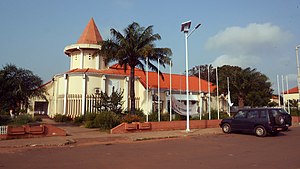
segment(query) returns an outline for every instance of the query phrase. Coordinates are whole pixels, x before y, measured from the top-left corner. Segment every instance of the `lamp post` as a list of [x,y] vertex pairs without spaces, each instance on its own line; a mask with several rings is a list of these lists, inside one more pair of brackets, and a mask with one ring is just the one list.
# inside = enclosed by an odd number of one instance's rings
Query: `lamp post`
[[181,24],[181,32],[183,31],[185,35],[185,39],[186,57],[186,103],[186,113],[187,117],[186,124],[186,132],[188,132],[190,131],[189,120],[189,89],[188,70],[188,38],[196,29],[200,27],[201,24],[196,25],[196,26],[189,34],[189,30],[191,25],[191,21],[188,21]]
[[299,96],[298,101],[298,109],[299,109],[300,95],[300,73],[299,60],[298,56],[299,52],[298,54],[298,48],[299,50],[300,46],[300,45],[296,46],[296,54],[297,68],[297,73],[298,77],[297,75],[298,88],[298,92]]

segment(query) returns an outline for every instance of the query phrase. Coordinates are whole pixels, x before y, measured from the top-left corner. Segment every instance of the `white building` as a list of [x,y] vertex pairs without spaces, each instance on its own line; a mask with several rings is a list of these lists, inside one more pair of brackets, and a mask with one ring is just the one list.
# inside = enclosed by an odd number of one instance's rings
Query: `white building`
[[[103,57],[99,56],[97,52],[102,47],[97,43],[103,39],[92,17],[76,44],[73,44],[65,47],[64,52],[70,59],[70,70],[64,73],[55,75],[52,80],[43,85],[47,92],[46,99],[32,99],[32,108],[31,113],[37,113],[48,114],[51,118],[56,114],[63,114],[73,117],[82,115],[88,112],[96,111],[94,106],[97,99],[97,93],[103,91],[109,94],[112,92],[112,88],[124,90],[123,105],[124,110],[128,110],[130,105],[129,92],[129,77],[130,67],[126,72],[117,64],[107,67],[104,63]],[[157,110],[158,104],[158,80],[157,73],[153,72],[148,73],[149,80],[147,84],[146,78],[146,73],[136,67],[135,72],[135,82],[136,108],[144,109],[144,113],[150,113]],[[170,98],[170,89],[173,100],[180,100],[184,103],[186,99],[185,75],[171,74],[163,73],[164,79],[160,78],[160,94],[159,92],[161,113],[169,112]],[[200,106],[203,113],[207,112],[208,106],[207,102],[208,98],[208,86],[213,93],[215,87],[207,82],[194,76],[189,76],[189,86],[191,106],[197,107],[193,111],[199,112]],[[219,97],[220,109],[227,110],[227,104],[224,97]],[[216,97],[211,97],[211,107],[216,108]],[[147,97],[147,86],[148,84],[148,100]],[[170,79],[172,83],[170,86]],[[211,93],[211,96],[215,95]]]

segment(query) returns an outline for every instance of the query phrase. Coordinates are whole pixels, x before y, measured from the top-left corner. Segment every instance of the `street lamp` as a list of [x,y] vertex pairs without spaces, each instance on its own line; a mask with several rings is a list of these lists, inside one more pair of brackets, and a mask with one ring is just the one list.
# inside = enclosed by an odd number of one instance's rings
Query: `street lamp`
[[189,120],[189,90],[188,70],[188,41],[187,41],[189,36],[198,28],[199,28],[201,24],[196,25],[194,29],[189,33],[189,31],[191,24],[191,20],[186,22],[185,22],[181,24],[181,32],[183,31],[185,35],[185,40],[186,56],[186,103],[187,101],[186,108],[186,113],[187,117],[186,124],[186,131],[188,132],[190,131]]
[[299,108],[300,94],[300,73],[299,60],[298,56],[299,52],[298,54],[298,48],[299,50],[300,46],[300,45],[296,46],[296,56],[297,66],[297,70],[298,74],[297,72],[298,77],[297,75],[298,88],[298,92],[299,96],[298,101],[298,108]]

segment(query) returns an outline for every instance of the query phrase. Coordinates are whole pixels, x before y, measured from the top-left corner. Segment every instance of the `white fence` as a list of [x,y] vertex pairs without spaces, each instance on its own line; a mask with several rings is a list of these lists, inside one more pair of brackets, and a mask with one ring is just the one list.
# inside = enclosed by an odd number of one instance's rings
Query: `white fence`
[[8,126],[0,126],[0,135],[6,135],[7,133]]

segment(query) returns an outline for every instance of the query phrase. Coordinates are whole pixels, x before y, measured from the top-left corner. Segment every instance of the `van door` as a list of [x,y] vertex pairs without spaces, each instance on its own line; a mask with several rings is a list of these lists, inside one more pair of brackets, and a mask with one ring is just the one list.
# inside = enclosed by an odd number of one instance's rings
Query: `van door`
[[244,123],[247,116],[247,110],[241,110],[237,112],[237,113],[232,120],[231,124],[232,130],[235,130],[240,131],[244,130]]

